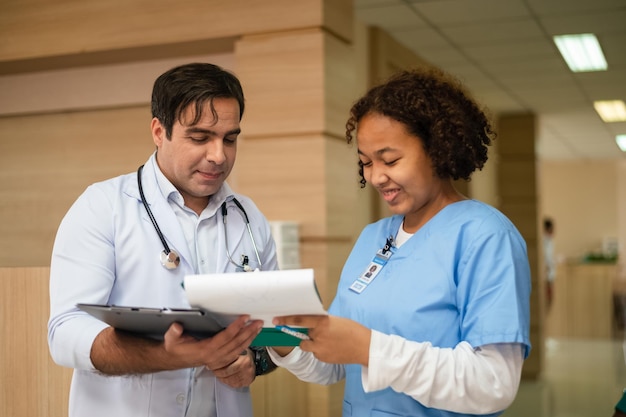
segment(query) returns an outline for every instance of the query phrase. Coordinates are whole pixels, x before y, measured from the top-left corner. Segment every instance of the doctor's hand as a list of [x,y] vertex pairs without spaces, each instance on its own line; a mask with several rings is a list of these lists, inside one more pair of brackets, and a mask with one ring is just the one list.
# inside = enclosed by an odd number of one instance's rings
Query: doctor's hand
[[232,363],[222,368],[212,370],[214,374],[222,383],[234,388],[239,388],[248,386],[255,380],[255,366],[252,352],[248,348],[240,353],[239,357]]
[[249,316],[245,315],[239,317],[223,330],[211,338],[199,340],[189,335],[183,333],[183,327],[177,323],[172,324],[164,336],[164,347],[166,352],[182,361],[187,367],[204,366],[213,371],[226,367],[236,362],[242,352],[246,350],[262,328],[262,320],[249,321]]
[[301,326],[309,329],[308,334],[311,340],[303,340],[299,345],[301,350],[313,353],[316,358],[324,362],[338,364],[360,364],[368,367],[369,359],[369,350],[371,335],[371,330],[354,321],[348,319],[330,315],[325,316],[319,315],[295,315],[278,317],[273,320],[273,325]]

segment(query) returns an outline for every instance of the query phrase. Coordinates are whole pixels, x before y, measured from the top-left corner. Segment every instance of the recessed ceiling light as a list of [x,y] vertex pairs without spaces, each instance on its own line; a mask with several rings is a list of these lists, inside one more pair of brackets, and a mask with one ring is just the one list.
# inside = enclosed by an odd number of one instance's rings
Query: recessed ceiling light
[[611,100],[607,101],[594,101],[594,107],[604,122],[619,122],[626,121],[626,104],[621,100]]
[[598,71],[607,70],[608,66],[599,43],[595,35],[591,34],[579,34],[575,35],[564,35],[554,36],[553,39],[561,54],[567,63],[571,71],[575,72]]
[[626,152],[626,134],[620,134],[622,135],[617,135],[615,139],[618,146],[622,151]]

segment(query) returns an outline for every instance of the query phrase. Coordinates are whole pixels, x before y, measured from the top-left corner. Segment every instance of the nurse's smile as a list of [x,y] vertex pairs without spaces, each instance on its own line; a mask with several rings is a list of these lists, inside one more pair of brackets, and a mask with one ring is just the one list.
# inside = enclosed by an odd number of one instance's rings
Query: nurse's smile
[[386,202],[388,203],[392,203],[393,201],[400,192],[400,189],[396,188],[395,189],[387,190],[380,190],[381,195]]

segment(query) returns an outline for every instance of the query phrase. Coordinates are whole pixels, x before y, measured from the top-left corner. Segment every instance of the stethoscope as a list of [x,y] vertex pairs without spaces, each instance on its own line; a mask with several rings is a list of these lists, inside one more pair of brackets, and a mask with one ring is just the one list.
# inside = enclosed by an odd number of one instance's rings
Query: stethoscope
[[[164,249],[160,254],[160,261],[163,266],[169,270],[177,268],[180,263],[180,257],[178,253],[170,248],[166,241],[164,236],[160,229],[146,200],[143,191],[141,175],[143,169],[143,165],[138,168],[137,175],[137,179],[140,196],[147,213],[160,239]],[[230,252],[228,243],[227,222],[227,201],[224,201],[221,206],[221,212],[223,220],[226,251],[228,259],[231,263],[245,272],[249,272],[253,270],[249,263],[249,259],[247,255],[242,254],[240,263],[235,262]],[[248,216],[242,204],[233,196],[232,201],[239,209],[241,214],[245,221],[246,226],[255,254],[258,264],[258,270],[262,265],[255,240],[252,233]]]

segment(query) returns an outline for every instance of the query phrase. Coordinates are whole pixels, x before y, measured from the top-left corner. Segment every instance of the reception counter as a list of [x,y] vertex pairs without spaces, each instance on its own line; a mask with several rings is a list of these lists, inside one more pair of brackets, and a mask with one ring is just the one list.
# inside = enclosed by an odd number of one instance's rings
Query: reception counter
[[546,337],[556,337],[603,339],[614,337],[615,330],[614,293],[618,277],[616,264],[602,263],[567,263],[558,266],[554,287],[554,302],[552,306],[546,313]]
[[67,416],[69,388],[72,370],[55,365],[49,354],[47,343],[47,320],[49,313],[48,286],[49,267],[34,267],[32,268],[0,268],[0,386],[0,416],[29,416],[48,417]]

